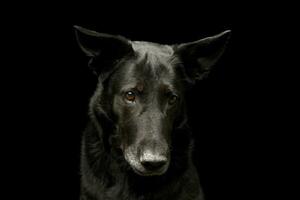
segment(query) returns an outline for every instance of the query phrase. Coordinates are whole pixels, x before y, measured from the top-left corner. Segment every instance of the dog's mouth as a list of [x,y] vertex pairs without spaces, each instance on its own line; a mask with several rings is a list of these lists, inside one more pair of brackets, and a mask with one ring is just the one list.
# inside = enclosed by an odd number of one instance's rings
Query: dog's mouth
[[159,170],[149,170],[145,169],[141,171],[140,169],[133,166],[131,166],[134,172],[139,175],[142,176],[158,176],[163,174],[167,171],[167,167],[160,168]]
[[[169,158],[164,159],[160,158],[157,158],[160,160],[155,160],[155,163],[152,158],[151,163],[148,159],[145,163],[145,160],[141,160],[133,150],[132,148],[127,148],[126,150],[125,148],[124,155],[125,159],[131,167],[135,173],[141,176],[158,176],[164,174],[167,170],[169,166],[170,160]],[[151,160],[151,156],[149,156],[150,158]]]

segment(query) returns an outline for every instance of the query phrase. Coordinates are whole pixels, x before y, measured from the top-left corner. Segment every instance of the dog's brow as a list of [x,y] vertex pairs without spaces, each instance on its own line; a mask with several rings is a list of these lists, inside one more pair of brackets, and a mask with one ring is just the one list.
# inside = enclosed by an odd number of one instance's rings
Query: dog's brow
[[144,88],[144,85],[140,82],[138,82],[136,86],[136,89],[140,92],[142,92]]
[[173,85],[168,83],[162,83],[161,88],[165,93],[170,92],[177,92]]
[[122,90],[124,92],[128,90],[132,90],[130,89],[137,90],[138,92],[142,92],[144,90],[144,86],[145,87],[143,82],[138,80],[132,80],[128,83],[124,84],[124,86]]

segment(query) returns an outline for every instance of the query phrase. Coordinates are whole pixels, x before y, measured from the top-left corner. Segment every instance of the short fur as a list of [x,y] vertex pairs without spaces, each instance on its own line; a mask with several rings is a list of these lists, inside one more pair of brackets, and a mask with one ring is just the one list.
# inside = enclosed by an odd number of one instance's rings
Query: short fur
[[[81,200],[204,200],[203,194],[198,178],[197,171],[191,159],[193,143],[193,138],[188,129],[184,96],[187,88],[193,85],[195,81],[203,78],[209,69],[221,55],[229,35],[228,31],[213,37],[203,39],[195,42],[178,45],[164,45],[147,42],[134,42],[120,36],[113,36],[92,31],[76,26],[76,33],[80,47],[91,59],[89,65],[99,78],[98,86],[90,102],[89,109],[89,122],[82,138],[81,171]],[[145,167],[141,160],[142,154],[149,158],[158,158],[157,154],[167,160],[160,169]],[[130,102],[125,98],[128,90],[136,92],[135,101]],[[169,103],[176,93],[175,103]]]

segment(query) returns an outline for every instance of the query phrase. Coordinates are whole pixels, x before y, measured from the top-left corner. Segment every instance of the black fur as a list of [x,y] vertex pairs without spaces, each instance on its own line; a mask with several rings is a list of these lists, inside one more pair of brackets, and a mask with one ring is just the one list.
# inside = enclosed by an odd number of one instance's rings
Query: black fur
[[[195,42],[178,45],[163,45],[146,42],[132,42],[122,37],[102,34],[76,26],[75,29],[80,47],[91,59],[89,65],[99,78],[98,86],[90,102],[89,114],[90,120],[83,135],[82,142],[81,169],[81,200],[174,200],[178,199],[185,200],[204,200],[197,173],[191,158],[193,140],[188,129],[184,96],[187,88],[204,77],[222,53],[229,35],[228,31],[213,37],[203,39]],[[134,159],[139,159],[145,148],[164,156],[169,163],[164,165],[165,172],[154,169],[149,170],[143,167],[141,172],[134,170]],[[135,92],[137,100],[133,105],[129,105],[122,92],[127,86]],[[134,158],[129,159],[124,157],[126,150],[133,146],[138,150],[131,150]],[[175,93],[177,98],[173,106],[170,100]]]

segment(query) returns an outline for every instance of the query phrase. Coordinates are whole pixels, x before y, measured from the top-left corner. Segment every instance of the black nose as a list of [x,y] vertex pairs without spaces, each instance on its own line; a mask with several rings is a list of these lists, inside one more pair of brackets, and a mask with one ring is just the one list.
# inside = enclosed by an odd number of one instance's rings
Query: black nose
[[144,152],[140,158],[140,162],[143,166],[144,167],[148,170],[156,170],[164,166],[167,162],[167,157],[162,155],[153,154],[148,152],[146,153]]
[[151,170],[155,170],[159,169],[165,165],[166,163],[166,161],[162,161],[162,160],[160,161],[142,161],[141,163],[146,169]]

